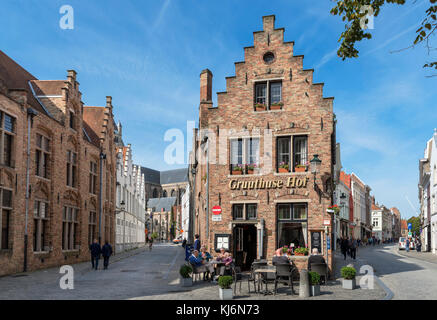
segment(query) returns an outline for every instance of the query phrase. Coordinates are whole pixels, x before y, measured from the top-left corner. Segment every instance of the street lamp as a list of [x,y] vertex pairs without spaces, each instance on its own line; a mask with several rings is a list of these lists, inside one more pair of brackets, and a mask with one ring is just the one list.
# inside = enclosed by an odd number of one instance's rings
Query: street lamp
[[317,154],[315,154],[313,158],[310,162],[311,168],[311,172],[313,173],[314,177],[314,186],[316,186],[316,176],[318,172],[319,174],[321,163],[322,161],[319,159]]

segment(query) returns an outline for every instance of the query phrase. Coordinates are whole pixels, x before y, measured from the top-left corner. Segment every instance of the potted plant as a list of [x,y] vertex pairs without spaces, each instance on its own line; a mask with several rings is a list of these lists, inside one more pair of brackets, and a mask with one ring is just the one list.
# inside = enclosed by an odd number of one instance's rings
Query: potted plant
[[282,252],[283,254],[287,254],[289,251],[289,250],[288,246],[283,246],[282,248]]
[[356,273],[356,269],[352,267],[350,267],[346,266],[348,267],[343,267],[341,270],[341,275],[343,279],[342,282],[342,287],[345,289],[353,290],[356,286],[356,277],[355,279]]
[[285,162],[281,162],[278,169],[279,173],[288,173],[289,171],[289,164]]
[[298,172],[305,172],[307,167],[306,165],[296,165],[295,167],[295,171]]
[[189,265],[187,264],[185,264],[181,266],[179,272],[181,276],[181,283],[183,287],[185,287],[192,286],[193,284],[191,275],[193,271],[192,267]]
[[256,169],[256,164],[248,164],[247,163],[246,168],[248,174],[253,174],[254,172],[255,167]]
[[294,250],[294,254],[298,256],[307,256],[309,252],[308,248],[304,247],[299,247]]
[[281,102],[273,102],[270,107],[271,110],[281,110],[283,105],[283,103]]
[[317,272],[311,271],[308,273],[310,279],[311,289],[311,294],[312,296],[316,296],[320,295],[320,276]]
[[218,280],[219,290],[219,294],[220,300],[232,300],[233,298],[233,291],[231,287],[232,282],[233,284],[233,280],[232,276],[220,276]]
[[241,175],[243,170],[243,166],[240,164],[236,164],[238,165],[233,165],[232,168],[232,175]]
[[257,103],[255,105],[255,110],[258,111],[264,111],[266,110],[266,106],[265,104]]

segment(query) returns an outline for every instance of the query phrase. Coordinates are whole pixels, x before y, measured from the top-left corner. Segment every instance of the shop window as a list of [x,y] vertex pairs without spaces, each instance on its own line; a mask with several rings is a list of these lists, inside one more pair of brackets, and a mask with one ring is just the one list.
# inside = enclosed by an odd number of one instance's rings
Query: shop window
[[230,139],[230,160],[231,164],[230,168],[231,174],[251,174],[257,171],[259,167],[260,150],[259,147],[259,138],[242,138],[238,139]]
[[[277,137],[277,172],[304,171],[308,171],[308,155],[307,140],[307,136],[294,136],[290,137]],[[291,163],[290,159],[293,159],[293,162]]]
[[277,211],[278,218],[277,229],[277,239],[278,247],[287,246],[296,248],[299,247],[306,247],[308,244],[308,233],[306,216],[307,218],[307,204],[277,204]]

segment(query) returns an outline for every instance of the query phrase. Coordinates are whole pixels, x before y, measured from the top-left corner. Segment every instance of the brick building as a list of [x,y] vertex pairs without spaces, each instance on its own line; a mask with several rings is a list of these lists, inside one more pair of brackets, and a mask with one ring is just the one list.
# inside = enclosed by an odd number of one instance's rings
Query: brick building
[[[193,231],[200,235],[201,242],[213,251],[225,246],[232,252],[237,264],[247,269],[253,260],[259,258],[271,259],[276,249],[285,245],[297,247],[318,247],[333,268],[331,250],[326,251],[327,237],[332,242],[330,227],[325,229],[324,220],[332,221],[332,217],[325,211],[332,203],[333,182],[332,178],[335,159],[335,124],[333,110],[333,98],[323,98],[323,83],[313,83],[313,69],[303,70],[303,56],[293,54],[294,42],[284,42],[284,28],[275,29],[275,16],[264,16],[263,21],[263,30],[254,32],[254,46],[244,48],[245,61],[235,63],[235,76],[226,78],[226,92],[218,92],[218,107],[212,107],[212,73],[207,69],[200,73],[200,95],[199,128],[194,149],[197,160],[190,168],[196,171],[191,175],[195,179],[193,195],[195,206]],[[322,161],[315,180],[308,165],[316,154]],[[294,262],[298,268],[306,267],[307,257],[294,256]],[[220,205],[221,214],[213,214],[211,209]]]
[[[32,270],[79,262],[89,259],[88,243],[98,235],[100,207],[102,211],[102,241],[107,240],[114,243],[115,151],[113,144],[113,119],[111,97],[107,97],[106,107],[85,107],[82,102],[75,71],[70,70],[66,80],[38,80],[0,50],[0,102],[1,134],[0,193],[2,197],[1,222],[0,275],[20,272],[25,269]],[[100,183],[100,163],[103,163],[102,172],[102,202],[99,201]],[[24,249],[27,229],[27,250]]]

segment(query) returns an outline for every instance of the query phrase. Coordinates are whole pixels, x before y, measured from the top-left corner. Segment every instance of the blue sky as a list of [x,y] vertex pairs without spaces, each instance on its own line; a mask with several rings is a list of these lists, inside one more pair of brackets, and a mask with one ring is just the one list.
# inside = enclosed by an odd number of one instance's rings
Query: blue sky
[[[416,214],[406,199],[408,198],[417,211],[418,158],[423,157],[425,144],[437,126],[436,98],[437,78],[425,78],[429,73],[421,67],[429,60],[425,48],[419,47],[396,53],[390,52],[410,46],[415,37],[415,31],[427,8],[428,0],[409,1],[405,6],[387,5],[374,22],[373,38],[358,45],[361,54],[358,59],[343,61],[336,56],[339,35],[344,28],[341,19],[328,13],[334,2],[328,0],[308,1],[272,0],[268,2],[255,0],[187,0],[107,1],[2,0],[0,15],[0,39],[1,49],[39,79],[65,79],[67,69],[76,69],[85,105],[104,105],[106,95],[113,96],[115,118],[124,124],[124,142],[132,144],[134,160],[142,165],[162,170],[174,168],[163,163],[164,150],[168,144],[164,139],[164,133],[173,127],[186,131],[186,120],[198,120],[199,76],[201,69],[208,68],[214,73],[213,92],[225,91],[225,77],[234,75],[234,62],[244,60],[243,47],[253,45],[252,31],[262,30],[262,15],[276,14],[276,27],[285,27],[285,41],[295,41],[294,54],[304,54],[304,68],[315,68],[314,82],[325,82],[324,96],[335,96],[334,108],[338,121],[338,140],[341,144],[343,166],[346,171],[355,173],[370,186],[378,202],[390,207],[397,206],[405,218]],[[60,6],[70,4],[74,9],[74,30],[62,30],[59,26]]]

